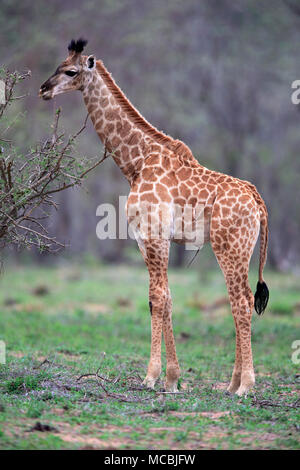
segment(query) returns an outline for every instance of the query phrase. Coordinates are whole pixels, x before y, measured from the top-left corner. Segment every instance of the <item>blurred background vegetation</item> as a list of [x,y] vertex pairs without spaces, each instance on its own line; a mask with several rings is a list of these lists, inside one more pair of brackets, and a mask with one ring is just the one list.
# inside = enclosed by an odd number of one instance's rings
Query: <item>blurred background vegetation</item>
[[[188,144],[202,165],[253,182],[267,203],[270,217],[269,267],[283,271],[296,270],[300,263],[300,209],[299,108],[291,103],[291,83],[300,77],[298,51],[300,36],[300,8],[297,0],[235,0],[201,0],[150,0],[70,0],[60,1],[0,0],[1,62],[13,70],[32,70],[32,79],[22,83],[22,90],[28,97],[15,103],[12,112],[19,116],[13,131],[20,152],[46,136],[55,108],[62,106],[62,120],[65,131],[70,134],[79,129],[87,114],[80,93],[65,94],[46,104],[38,98],[39,87],[54,71],[67,54],[67,45],[71,38],[85,37],[90,40],[86,51],[101,59],[130,100],[153,125]],[[99,204],[109,202],[117,205],[119,195],[128,195],[128,183],[110,158],[90,176],[84,189],[64,191],[57,196],[61,209],[52,216],[51,231],[71,245],[63,256],[87,257],[108,262],[117,262],[141,259],[133,240],[97,240],[95,231],[97,222],[96,209]],[[87,129],[80,138],[77,150],[80,155],[94,156],[102,154],[101,144],[90,122]],[[172,264],[185,265],[192,255],[175,246],[172,252]],[[210,248],[202,249],[200,265],[206,269],[215,264]],[[39,262],[52,262],[61,258],[37,254],[31,255]],[[19,254],[11,253],[12,257],[19,259]]]

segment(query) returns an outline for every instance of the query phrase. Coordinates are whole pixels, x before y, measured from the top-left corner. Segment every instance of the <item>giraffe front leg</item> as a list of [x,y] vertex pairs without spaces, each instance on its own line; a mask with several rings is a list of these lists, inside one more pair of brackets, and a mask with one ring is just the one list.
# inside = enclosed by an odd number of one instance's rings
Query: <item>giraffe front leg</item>
[[161,340],[163,317],[163,307],[160,301],[153,296],[153,294],[149,296],[152,300],[149,301],[150,312],[151,316],[151,347],[150,360],[148,366],[147,374],[143,382],[143,384],[149,388],[153,389],[157,380],[161,373]]
[[175,341],[173,332],[172,319],[172,303],[171,294],[168,288],[168,297],[166,303],[165,309],[165,313],[163,319],[163,331],[166,348],[166,357],[167,361],[166,376],[165,387],[166,391],[173,392],[177,392],[178,379],[180,375],[180,369],[176,353]]
[[149,292],[149,302],[151,317],[151,351],[147,374],[144,380],[143,384],[148,387],[153,388],[161,372],[161,348],[163,321],[168,293],[167,273],[169,249],[169,241],[165,240],[153,240],[151,241],[144,241],[145,253],[145,258],[149,272],[150,279]]

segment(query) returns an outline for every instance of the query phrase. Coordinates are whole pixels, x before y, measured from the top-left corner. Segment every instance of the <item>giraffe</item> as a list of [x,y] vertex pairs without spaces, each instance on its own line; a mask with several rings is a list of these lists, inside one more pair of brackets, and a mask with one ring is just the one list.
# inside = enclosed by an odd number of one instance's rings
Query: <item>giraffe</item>
[[[236,332],[235,361],[231,380],[227,390],[240,396],[246,395],[255,383],[251,344],[251,320],[253,307],[259,315],[264,312],[270,294],[263,278],[263,269],[266,261],[268,234],[268,215],[265,203],[253,184],[206,168],[196,160],[188,146],[158,130],[146,121],[126,97],[106,69],[102,61],[82,54],[87,41],[81,38],[70,42],[67,57],[58,67],[53,75],[41,86],[39,94],[45,101],[67,91],[78,90],[82,92],[85,105],[98,135],[129,182],[130,190],[127,202],[127,213],[129,222],[131,208],[139,209],[144,202],[156,207],[165,206],[169,209],[168,216],[162,223],[170,228],[168,237],[151,237],[148,232],[142,236],[137,227],[135,234],[141,252],[149,272],[149,305],[151,317],[151,352],[146,376],[143,384],[153,389],[161,373],[161,354],[162,332],[165,341],[167,361],[165,387],[167,391],[176,392],[180,371],[176,350],[172,324],[172,301],[168,281],[168,266],[170,243],[174,241],[184,243],[185,239],[177,240],[172,229],[174,221],[172,206],[184,207],[187,203],[194,208],[199,203],[203,208],[203,243],[210,243],[225,278]],[[259,275],[255,297],[251,291],[248,279],[249,263],[260,231],[260,252]]]

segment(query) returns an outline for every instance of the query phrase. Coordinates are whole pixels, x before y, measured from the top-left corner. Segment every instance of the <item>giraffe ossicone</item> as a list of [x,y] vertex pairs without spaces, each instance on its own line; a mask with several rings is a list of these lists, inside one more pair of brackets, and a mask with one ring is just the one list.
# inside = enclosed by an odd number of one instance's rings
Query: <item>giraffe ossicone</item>
[[[47,100],[61,93],[73,90],[81,91],[90,117],[101,140],[112,154],[113,158],[130,184],[130,192],[127,203],[129,223],[131,210],[141,208],[143,203],[149,203],[155,208],[166,207],[169,215],[163,220],[160,210],[154,209],[155,224],[163,224],[169,236],[152,238],[149,232],[140,233],[138,224],[135,228],[136,239],[149,271],[149,304],[151,311],[151,351],[147,374],[143,384],[153,388],[161,372],[161,341],[162,331],[165,340],[167,365],[165,386],[168,391],[176,392],[180,369],[176,353],[172,322],[172,303],[167,276],[170,241],[185,242],[184,237],[179,240],[174,236],[175,206],[184,207],[189,204],[194,209],[199,205],[203,207],[203,243],[210,242],[226,281],[236,332],[236,354],[233,372],[228,392],[245,395],[255,384],[251,345],[251,317],[254,306],[258,314],[262,314],[268,302],[268,289],[263,279],[263,269],[266,261],[268,234],[268,216],[266,206],[255,186],[248,182],[205,168],[194,158],[190,149],[183,143],[159,131],[143,118],[117,85],[101,61],[81,53],[87,42],[83,39],[69,43],[69,55],[59,66],[51,77],[41,86],[40,96]],[[248,278],[249,263],[260,231],[260,251],[259,278],[255,299],[250,288]],[[197,222],[195,210],[191,227]]]

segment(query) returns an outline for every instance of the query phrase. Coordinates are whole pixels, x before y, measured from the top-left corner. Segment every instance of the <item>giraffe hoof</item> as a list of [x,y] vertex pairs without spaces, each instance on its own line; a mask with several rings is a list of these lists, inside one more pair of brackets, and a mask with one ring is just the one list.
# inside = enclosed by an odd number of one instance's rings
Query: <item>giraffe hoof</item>
[[171,384],[169,383],[168,385],[166,382],[165,387],[165,391],[167,392],[174,393],[178,393],[177,382],[177,380],[175,383]]
[[253,387],[249,387],[243,386],[241,385],[237,391],[235,393],[237,396],[247,398],[249,392],[252,388]]
[[254,373],[248,372],[244,374],[243,373],[241,379],[241,383],[239,387],[236,392],[235,392],[237,396],[242,397],[242,396],[247,397],[248,392],[253,389],[253,388],[255,384],[255,380]]
[[227,387],[226,392],[226,394],[231,395],[236,393],[240,387],[240,385],[235,384],[231,384]]
[[146,377],[142,383],[142,385],[143,385],[147,388],[153,390],[156,382],[156,378]]
[[229,386],[227,387],[227,391],[231,394],[235,394],[240,387],[241,385],[241,374],[239,373],[233,373]]

